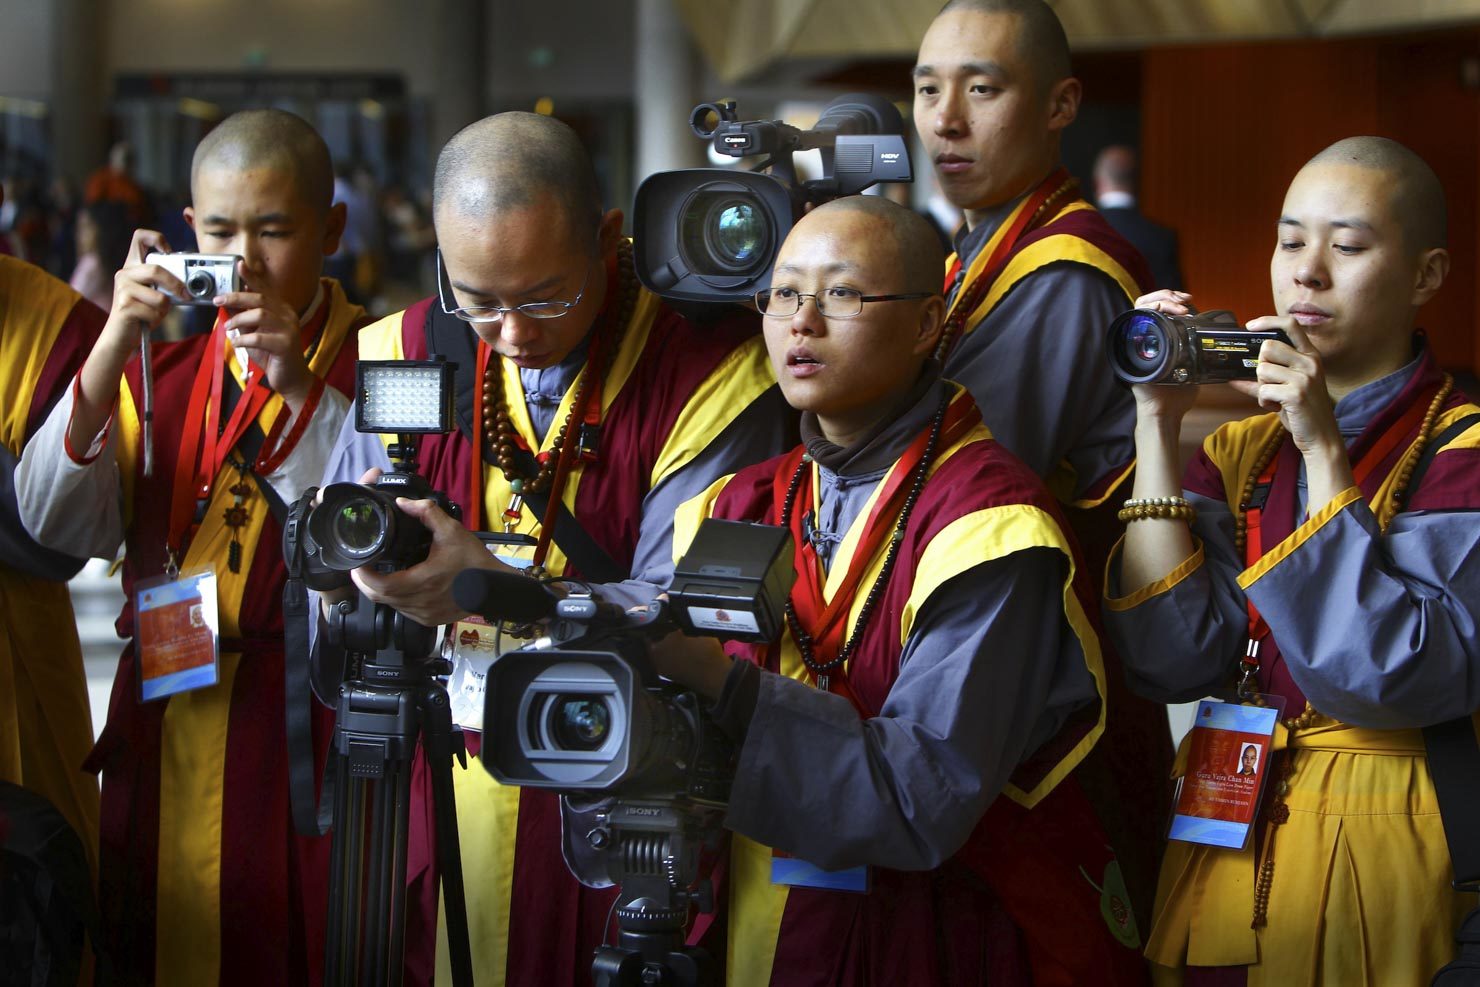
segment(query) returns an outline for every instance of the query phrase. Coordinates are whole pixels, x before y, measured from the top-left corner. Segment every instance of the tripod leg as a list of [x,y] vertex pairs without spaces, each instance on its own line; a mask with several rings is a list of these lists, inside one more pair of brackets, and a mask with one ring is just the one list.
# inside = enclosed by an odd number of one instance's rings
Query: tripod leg
[[364,941],[362,951],[367,976],[365,982],[379,987],[390,982],[388,939],[392,924],[390,894],[393,880],[394,828],[394,767],[388,764],[384,775],[373,784],[371,838]]
[[427,763],[432,782],[438,861],[443,883],[443,896],[447,914],[448,941],[453,982],[458,987],[470,987],[473,983],[466,908],[452,773],[452,751],[450,705],[446,692],[438,685],[422,693],[423,733]]
[[364,781],[349,777],[342,760],[337,766],[341,782],[335,791],[334,826],[332,839],[329,902],[331,911],[327,929],[325,968],[325,985],[352,984],[358,982],[357,948],[359,941],[364,825]]
[[405,912],[410,806],[410,795],[412,772],[411,763],[402,761],[394,766],[394,785],[388,785],[394,792],[395,853],[390,881],[390,924],[388,937],[388,955],[392,963],[398,964],[387,983],[401,984],[404,965]]

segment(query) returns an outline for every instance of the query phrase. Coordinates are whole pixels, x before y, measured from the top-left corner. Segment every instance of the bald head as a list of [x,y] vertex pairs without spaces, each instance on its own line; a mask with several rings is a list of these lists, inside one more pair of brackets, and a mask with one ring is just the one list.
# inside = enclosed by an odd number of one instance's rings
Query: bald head
[[333,196],[333,168],[329,151],[322,137],[303,119],[291,113],[275,109],[245,111],[231,115],[210,131],[197,147],[192,162],[191,180],[193,190],[202,172],[209,169],[243,170],[272,169],[290,175],[305,203],[325,213],[330,209]]
[[906,293],[920,292],[939,293],[943,284],[944,251],[936,232],[925,219],[916,213],[881,196],[855,195],[834,200],[815,209],[798,223],[798,227],[829,221],[830,217],[848,214],[866,216],[878,225],[879,242],[892,243],[894,250],[891,266],[898,269],[902,278],[897,290]]
[[437,160],[434,183],[434,213],[467,219],[484,220],[553,199],[561,209],[573,233],[583,242],[600,220],[602,214],[600,197],[589,153],[569,126],[548,116],[522,112],[509,112],[487,117],[463,129],[446,144]]
[[1042,0],[948,0],[937,15],[963,11],[984,14],[1004,14],[1017,16],[1019,28],[1016,40],[1018,52],[1033,69],[1038,86],[1043,90],[1072,75],[1069,44],[1062,25],[1054,11]]
[[1447,211],[1442,184],[1427,163],[1404,145],[1386,138],[1371,136],[1358,136],[1339,141],[1315,155],[1305,166],[1343,164],[1379,172],[1388,177],[1393,210],[1403,229],[1405,244],[1410,254],[1447,245]]

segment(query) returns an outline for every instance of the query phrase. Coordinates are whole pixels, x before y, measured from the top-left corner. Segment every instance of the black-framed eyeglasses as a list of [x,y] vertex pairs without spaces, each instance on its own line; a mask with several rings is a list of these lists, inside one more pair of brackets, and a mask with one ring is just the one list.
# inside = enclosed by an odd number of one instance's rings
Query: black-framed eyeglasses
[[786,318],[796,314],[803,299],[811,298],[819,313],[828,318],[847,319],[861,315],[864,303],[874,302],[931,298],[935,292],[923,292],[865,295],[855,289],[833,286],[814,293],[801,293],[789,288],[768,289],[756,292],[754,298],[757,309],[767,317]]
[[473,324],[486,324],[499,322],[507,313],[516,312],[531,319],[553,319],[567,314],[581,302],[589,282],[591,270],[589,264],[581,287],[571,301],[548,301],[532,302],[510,307],[493,305],[458,307],[454,304],[456,300],[438,248],[436,252],[436,263],[440,306],[444,313]]

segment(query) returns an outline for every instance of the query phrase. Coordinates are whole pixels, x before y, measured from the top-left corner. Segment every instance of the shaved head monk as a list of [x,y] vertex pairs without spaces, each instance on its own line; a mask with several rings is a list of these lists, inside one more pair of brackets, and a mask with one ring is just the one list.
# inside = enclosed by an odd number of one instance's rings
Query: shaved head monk
[[[427,561],[395,573],[355,570],[358,591],[430,627],[466,617],[450,596],[451,579],[467,567],[525,571],[540,578],[600,583],[604,598],[642,604],[672,576],[672,518],[679,505],[722,476],[783,449],[791,428],[752,314],[696,328],[636,282],[620,210],[604,209],[589,154],[569,127],[551,117],[506,112],[480,121],[459,132],[438,155],[433,215],[438,237],[439,293],[364,330],[360,342],[362,357],[422,359],[437,353],[457,364],[460,430],[423,438],[418,455],[423,474],[464,508],[461,525],[426,501],[402,501],[401,509],[431,529],[434,541]],[[545,793],[497,785],[481,765],[454,769],[461,846],[467,881],[473,960],[480,984],[589,984],[594,950],[605,940],[613,892],[579,886],[563,863],[557,798]],[[424,983],[451,975],[444,949],[435,958],[436,874],[429,864],[409,877],[407,982]],[[325,480],[359,480],[388,465],[383,438],[344,430]],[[509,536],[493,556],[470,530],[502,528]],[[485,657],[459,653],[454,674],[482,675]],[[481,730],[481,695],[476,714],[458,719],[469,731]]]
[[[280,516],[321,475],[353,390],[356,330],[367,320],[334,280],[321,277],[324,258],[336,250],[345,219],[344,206],[331,206],[329,154],[323,140],[306,121],[280,110],[253,110],[227,117],[201,142],[193,161],[191,202],[184,212],[204,253],[234,255],[241,290],[219,293],[213,332],[153,348],[153,470],[146,476],[140,426],[144,389],[137,353],[140,333],[158,325],[185,290],[178,277],[145,257],[172,248],[156,230],[136,231],[127,266],[115,276],[112,312],[73,387],[52,412],[21,465],[23,517],[39,541],[76,555],[112,558],[124,543],[123,585],[128,597],[120,626],[133,629],[117,673],[106,726],[85,767],[102,775],[101,896],[106,945],[121,983],[310,984],[321,979],[329,841],[300,838],[292,829],[287,784]],[[168,597],[197,631],[188,648],[161,631],[173,611],[156,609]],[[311,714],[321,759],[333,716],[321,708]]]
[[[1103,347],[1103,329],[1154,284],[1142,255],[1085,199],[1060,160],[1063,133],[1076,119],[1083,88],[1072,72],[1069,42],[1055,12],[1044,0],[953,0],[943,7],[922,38],[913,72],[915,125],[945,196],[965,214],[943,274],[948,311],[939,351],[945,375],[970,389],[993,436],[1032,468],[1063,503],[1097,585],[1115,529],[1114,511],[1133,472],[1134,401],[1110,371]],[[1108,651],[1112,700],[1106,740],[1085,771],[1102,776],[1090,786],[1105,795],[1106,819],[1159,820],[1168,808],[1164,778],[1173,761],[1165,710],[1125,691],[1118,656]],[[1153,821],[1112,830],[1117,870],[1124,875],[1129,909],[1114,910],[1117,934],[1132,944],[1150,913],[1162,824]]]
[[969,392],[943,377],[934,358],[946,307],[938,282],[939,242],[922,218],[880,197],[857,197],[817,207],[794,226],[778,254],[771,287],[757,295],[770,359],[789,403],[802,412],[802,445],[714,484],[679,514],[681,544],[706,516],[787,526],[793,535],[797,576],[779,641],[727,649],[711,639],[671,637],[656,655],[661,672],[711,699],[719,725],[740,747],[726,823],[733,832],[722,894],[728,931],[727,982],[736,985],[980,984],[1046,982],[1139,983],[1143,961],[1111,936],[1085,873],[1103,874],[1111,854],[1073,771],[1103,732],[1105,683],[1099,641],[1083,610],[1094,598],[1055,501],[1037,477],[990,435]]
[[[1275,236],[1270,266],[1275,314],[1251,321],[1248,328],[1283,331],[1289,342],[1265,341],[1254,380],[1235,383],[1269,412],[1225,426],[1208,438],[1185,473],[1179,468],[1177,434],[1197,388],[1137,385],[1135,498],[1152,502],[1128,528],[1107,585],[1107,620],[1138,689],[1154,699],[1182,702],[1233,687],[1234,658],[1245,654],[1239,694],[1284,709],[1262,772],[1272,779],[1255,821],[1260,837],[1242,849],[1170,840],[1147,953],[1161,975],[1191,983],[1285,984],[1424,983],[1455,953],[1454,929],[1475,899],[1451,890],[1452,869],[1420,728],[1456,719],[1466,733],[1480,702],[1480,650],[1473,628],[1480,615],[1480,575],[1472,561],[1480,547],[1480,409],[1441,368],[1417,322],[1421,307],[1440,290],[1450,267],[1442,189],[1431,168],[1407,147],[1381,137],[1354,137],[1319,152],[1296,174],[1270,227]],[[1191,296],[1165,290],[1139,299],[1138,306],[1187,313]]]

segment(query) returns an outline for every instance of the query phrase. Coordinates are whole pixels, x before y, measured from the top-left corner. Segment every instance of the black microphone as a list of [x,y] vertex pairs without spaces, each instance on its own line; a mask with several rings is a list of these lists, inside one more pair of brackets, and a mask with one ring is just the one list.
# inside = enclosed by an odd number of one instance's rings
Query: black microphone
[[468,568],[458,574],[452,584],[452,596],[457,605],[490,621],[511,621],[517,623],[531,623],[552,616],[558,597],[546,587],[532,578],[519,574],[479,568]]

